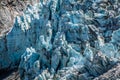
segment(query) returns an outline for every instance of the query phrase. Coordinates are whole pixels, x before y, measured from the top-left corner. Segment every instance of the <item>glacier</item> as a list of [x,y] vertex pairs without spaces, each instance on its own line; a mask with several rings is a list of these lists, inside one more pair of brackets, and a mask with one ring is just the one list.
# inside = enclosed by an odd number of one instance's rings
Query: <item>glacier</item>
[[16,17],[13,27],[10,32],[6,35],[0,38],[0,69],[5,69],[7,68],[12,69],[16,67],[19,67],[20,76],[21,80],[92,80],[97,77],[104,73],[108,70],[120,60],[120,23],[120,10],[119,8],[120,4],[119,0],[39,0],[39,3],[32,5],[28,5],[23,15]]

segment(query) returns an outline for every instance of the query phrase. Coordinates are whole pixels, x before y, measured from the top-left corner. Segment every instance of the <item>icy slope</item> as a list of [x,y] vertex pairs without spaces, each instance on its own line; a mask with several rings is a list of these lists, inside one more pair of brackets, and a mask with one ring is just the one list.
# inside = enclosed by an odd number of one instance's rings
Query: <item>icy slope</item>
[[0,39],[1,46],[0,50],[1,54],[0,58],[1,64],[0,69],[9,67],[12,68],[16,66],[20,63],[19,67],[21,79],[24,80],[46,80],[51,79],[51,80],[55,79],[60,80],[87,80],[92,79],[102,74],[111,68],[116,62],[120,60],[120,54],[119,50],[120,42],[119,35],[120,37],[120,11],[119,7],[120,5],[119,1],[115,0],[110,1],[104,0],[106,1],[100,0],[63,0],[40,0],[40,2],[33,6],[29,5],[22,16],[17,16],[12,29],[5,38]]

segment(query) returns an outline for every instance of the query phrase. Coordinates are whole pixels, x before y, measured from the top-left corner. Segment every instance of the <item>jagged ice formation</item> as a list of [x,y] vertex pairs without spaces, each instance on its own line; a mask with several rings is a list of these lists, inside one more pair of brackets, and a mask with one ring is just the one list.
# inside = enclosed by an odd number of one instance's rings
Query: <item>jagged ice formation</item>
[[4,37],[0,39],[0,54],[1,52],[0,59],[0,69],[5,68],[13,68],[19,65],[20,76],[22,80],[55,80],[90,80],[95,78],[104,73],[120,60],[120,38],[119,40],[120,32],[120,10],[119,8],[120,4],[119,0],[63,0],[40,0],[39,3],[34,5],[35,6],[28,5],[22,16],[16,17],[12,30]]

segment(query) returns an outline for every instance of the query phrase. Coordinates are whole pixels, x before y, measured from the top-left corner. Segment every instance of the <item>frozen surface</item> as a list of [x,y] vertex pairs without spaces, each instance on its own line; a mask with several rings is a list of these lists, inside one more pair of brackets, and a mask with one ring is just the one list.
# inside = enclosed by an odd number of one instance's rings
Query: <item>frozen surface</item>
[[119,10],[120,2],[117,0],[108,1],[106,0],[69,0],[40,0],[39,3],[34,5],[35,6],[28,5],[27,9],[25,10],[23,15],[16,17],[12,30],[5,37],[0,39],[0,69],[9,67],[12,68],[19,65],[20,76],[22,80],[54,80],[52,79],[59,80],[90,80],[102,74],[112,67],[116,63],[120,60],[120,32],[120,8]]

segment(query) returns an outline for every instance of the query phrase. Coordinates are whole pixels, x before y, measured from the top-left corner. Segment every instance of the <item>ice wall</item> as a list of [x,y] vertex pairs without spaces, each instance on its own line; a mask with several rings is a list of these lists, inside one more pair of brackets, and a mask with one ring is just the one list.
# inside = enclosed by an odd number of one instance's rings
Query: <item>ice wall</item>
[[120,24],[120,11],[119,7],[120,5],[119,1],[115,0],[104,1],[102,0],[40,0],[40,2],[33,6],[29,5],[22,16],[17,16],[13,28],[5,37],[0,40],[0,54],[1,52],[0,61],[0,69],[9,67],[14,68],[15,64],[17,67],[20,61],[19,69],[22,80],[46,80],[50,79],[51,80],[55,79],[60,80],[83,80],[92,79],[98,76],[106,71],[112,67],[116,62],[120,60],[119,44],[120,28],[119,30]]

